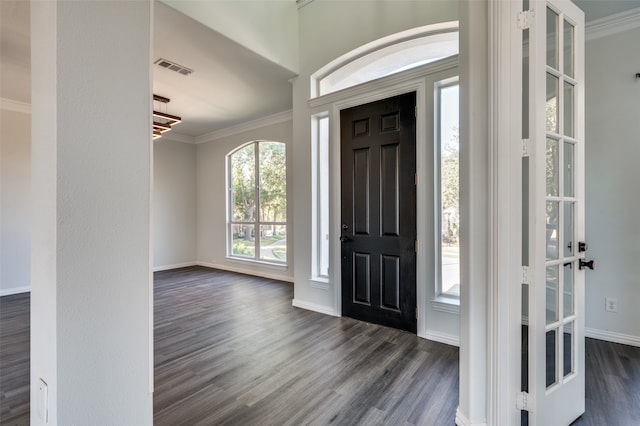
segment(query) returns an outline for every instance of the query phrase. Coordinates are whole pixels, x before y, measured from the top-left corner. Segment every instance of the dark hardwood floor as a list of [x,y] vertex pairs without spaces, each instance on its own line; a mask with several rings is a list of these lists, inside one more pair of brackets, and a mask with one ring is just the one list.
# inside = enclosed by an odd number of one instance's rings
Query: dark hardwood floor
[[155,379],[154,420],[157,425],[197,424],[208,425],[292,425],[309,424],[366,425],[453,424],[458,398],[458,352],[456,348],[420,339],[412,334],[345,318],[335,318],[291,307],[293,287],[289,284],[203,268],[190,268],[156,274],[155,339],[156,371]]
[[[452,425],[458,398],[458,352],[456,348],[424,340],[408,333],[344,318],[331,317],[291,307],[292,284],[198,267],[155,273],[155,369],[154,424],[159,425],[297,425],[305,424],[368,425]],[[640,426],[640,348],[586,339],[587,387],[587,412],[575,425]],[[29,295],[0,297],[0,425],[29,425]]]
[[0,297],[0,425],[18,426],[29,425],[29,411],[30,353],[30,293],[25,293]]

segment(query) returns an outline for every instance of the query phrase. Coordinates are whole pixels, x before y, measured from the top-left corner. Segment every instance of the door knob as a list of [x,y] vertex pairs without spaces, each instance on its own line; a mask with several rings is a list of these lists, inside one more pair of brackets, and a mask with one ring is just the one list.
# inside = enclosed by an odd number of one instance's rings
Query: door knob
[[340,239],[341,242],[346,242],[351,241],[351,239],[347,237],[343,236],[341,236]]
[[580,259],[579,262],[579,269],[582,270],[586,268],[593,270],[597,269],[596,268],[596,264],[594,260],[585,261],[584,259]]

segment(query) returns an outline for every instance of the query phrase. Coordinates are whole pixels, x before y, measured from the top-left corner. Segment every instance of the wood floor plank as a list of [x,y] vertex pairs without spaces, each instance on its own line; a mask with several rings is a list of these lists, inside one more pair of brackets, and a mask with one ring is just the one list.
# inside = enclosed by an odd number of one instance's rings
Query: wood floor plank
[[0,424],[18,426],[29,425],[29,406],[30,354],[30,293],[24,293],[15,295],[0,297]]
[[[200,267],[154,273],[154,343],[155,362],[154,425],[194,425],[395,425],[452,425],[458,400],[458,352],[456,348],[418,338],[412,334],[350,319],[332,317],[292,307],[293,289],[291,284]],[[575,425],[640,426],[640,349],[586,338],[587,411]],[[29,425],[29,294],[0,298],[0,425]]]

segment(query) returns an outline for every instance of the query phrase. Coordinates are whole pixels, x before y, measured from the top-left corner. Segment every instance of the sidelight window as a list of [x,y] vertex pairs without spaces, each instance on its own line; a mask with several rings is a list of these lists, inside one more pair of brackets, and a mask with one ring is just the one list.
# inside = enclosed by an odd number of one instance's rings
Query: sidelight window
[[313,233],[313,275],[314,279],[322,281],[328,280],[329,274],[329,159],[329,118],[327,112],[314,116],[312,120],[313,164],[312,174],[313,178],[313,222],[314,226]]
[[436,225],[437,247],[437,287],[436,292],[438,296],[458,298],[460,294],[460,195],[459,116],[459,86],[457,78],[443,81],[436,84],[436,141],[435,145],[436,171],[436,194],[437,216]]
[[227,155],[228,185],[228,229],[227,254],[233,258],[281,264],[287,264],[287,203],[286,180],[286,145],[280,142],[266,141],[255,141],[244,145]]

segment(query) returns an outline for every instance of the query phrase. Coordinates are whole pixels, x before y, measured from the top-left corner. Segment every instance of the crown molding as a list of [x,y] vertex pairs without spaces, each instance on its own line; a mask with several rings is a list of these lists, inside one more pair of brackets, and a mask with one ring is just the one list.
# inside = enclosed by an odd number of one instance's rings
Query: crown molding
[[218,130],[195,137],[195,143],[198,144],[204,143],[216,140],[235,135],[252,130],[258,129],[264,127],[293,120],[293,114],[292,110],[288,110],[278,113],[230,127]]
[[298,9],[300,9],[306,6],[315,0],[296,0],[296,2]]
[[157,141],[164,140],[168,140],[185,143],[192,144],[196,143],[195,137],[188,135],[178,133],[173,130],[164,134],[163,134],[161,138],[157,139]]
[[625,31],[640,27],[640,7],[629,10],[591,21],[586,24],[585,37],[587,41],[604,37]]
[[0,98],[0,109],[22,113],[31,114],[31,106],[29,103],[21,102],[5,98]]

